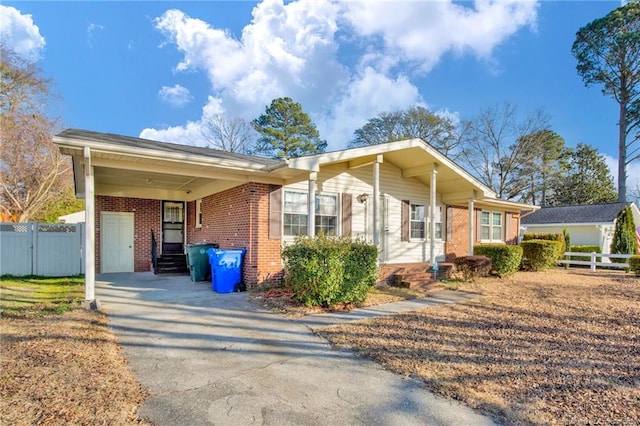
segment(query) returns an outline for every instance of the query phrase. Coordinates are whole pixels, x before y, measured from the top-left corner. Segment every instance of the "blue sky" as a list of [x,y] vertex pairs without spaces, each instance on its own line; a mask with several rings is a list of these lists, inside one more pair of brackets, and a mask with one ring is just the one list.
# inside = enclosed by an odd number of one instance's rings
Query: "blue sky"
[[[301,103],[333,150],[344,148],[356,129],[378,113],[418,104],[461,119],[473,118],[484,108],[509,100],[523,114],[542,106],[551,118],[550,125],[571,147],[582,141],[597,148],[613,166],[617,156],[617,105],[596,87],[586,88],[576,72],[571,48],[577,29],[621,5],[619,1],[537,1],[519,0],[463,2],[438,1],[374,2],[334,2],[327,0],[302,0],[291,2],[267,0],[260,2],[239,1],[223,2],[4,2],[0,9],[2,40],[25,55],[37,59],[45,74],[53,79],[61,99],[58,111],[64,126],[203,146],[200,127],[204,119],[218,113],[250,120],[259,116],[274,97],[289,96]],[[630,188],[640,183],[640,167],[637,163],[628,169]]]

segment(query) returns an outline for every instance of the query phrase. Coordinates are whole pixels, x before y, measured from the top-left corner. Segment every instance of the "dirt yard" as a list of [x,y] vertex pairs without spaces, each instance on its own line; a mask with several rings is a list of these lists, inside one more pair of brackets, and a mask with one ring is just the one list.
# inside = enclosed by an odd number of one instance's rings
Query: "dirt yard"
[[400,374],[423,380],[427,387],[444,396],[460,400],[495,417],[506,424],[602,424],[635,425],[640,423],[640,279],[620,272],[570,270],[559,269],[544,273],[520,273],[507,279],[482,279],[474,283],[460,285],[459,290],[483,293],[484,298],[461,305],[451,305],[394,316],[326,328],[317,331],[337,346],[351,349]]
[[126,365],[115,336],[107,327],[107,317],[103,314],[77,309],[58,315],[24,315],[20,317],[2,315],[0,319],[1,346],[0,357],[0,425],[21,425],[98,424],[121,425],[141,424],[136,418],[137,407],[147,396]]

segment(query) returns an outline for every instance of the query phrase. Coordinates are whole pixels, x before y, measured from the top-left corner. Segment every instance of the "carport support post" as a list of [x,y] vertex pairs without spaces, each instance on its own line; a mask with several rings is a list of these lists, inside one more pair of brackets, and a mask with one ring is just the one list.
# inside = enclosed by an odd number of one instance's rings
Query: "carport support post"
[[373,224],[374,228],[373,233],[373,244],[379,248],[380,240],[380,214],[379,210],[380,192],[380,165],[383,161],[383,155],[377,155],[374,163],[373,164]]
[[435,236],[436,230],[435,214],[436,206],[436,179],[438,171],[438,165],[434,162],[433,167],[431,174],[430,189],[430,212],[429,216],[430,234],[430,262],[433,266],[436,262]]
[[308,222],[307,235],[311,237],[315,237],[315,196],[316,190],[317,172],[311,172],[309,176],[308,185]]
[[85,274],[85,300],[91,306],[95,300],[95,213],[94,190],[94,178],[93,167],[91,163],[91,153],[89,147],[84,147],[84,168],[85,174],[84,178],[85,186],[85,227],[84,250]]

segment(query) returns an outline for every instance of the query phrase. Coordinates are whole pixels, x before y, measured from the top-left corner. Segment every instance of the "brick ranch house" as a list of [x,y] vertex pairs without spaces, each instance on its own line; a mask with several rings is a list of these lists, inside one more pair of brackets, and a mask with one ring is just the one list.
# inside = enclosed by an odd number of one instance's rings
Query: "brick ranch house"
[[472,253],[475,243],[516,243],[519,230],[521,212],[536,209],[528,205],[500,200],[494,192],[424,141],[415,139],[288,159],[276,160],[209,149],[68,128],[53,138],[63,154],[71,155],[73,161],[76,195],[86,200],[87,247],[95,247],[95,252],[87,251],[86,262],[87,279],[93,279],[94,273],[151,271],[152,234],[156,238],[158,254],[182,253],[184,244],[204,242],[218,243],[221,248],[246,248],[243,269],[244,280],[249,286],[280,278],[282,274],[281,246],[301,234],[313,235],[321,231],[331,235],[349,235],[373,242],[380,248],[380,263],[434,262]]

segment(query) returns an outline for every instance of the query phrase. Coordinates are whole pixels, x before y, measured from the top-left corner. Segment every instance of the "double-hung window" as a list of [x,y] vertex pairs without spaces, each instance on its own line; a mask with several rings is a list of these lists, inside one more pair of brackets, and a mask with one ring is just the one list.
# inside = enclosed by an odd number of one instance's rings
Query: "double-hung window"
[[316,195],[315,204],[315,231],[316,235],[322,232],[323,233],[328,236],[333,236],[337,235],[337,197],[334,195],[323,195]]
[[423,240],[425,239],[425,228],[426,206],[422,204],[410,204],[410,239]]
[[283,225],[284,235],[290,236],[305,235],[307,234],[307,220],[308,222],[307,206],[308,194],[303,192],[285,191],[284,196]]
[[[285,236],[307,235],[308,215],[308,194],[304,192],[290,191],[284,191],[283,231]],[[315,231],[316,235],[322,232],[326,235],[337,235],[338,211],[337,196],[329,194],[318,194],[315,198]]]
[[503,214],[499,212],[481,211],[481,239],[484,241],[503,241]]

